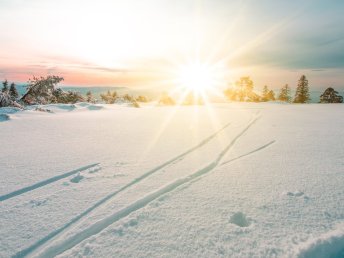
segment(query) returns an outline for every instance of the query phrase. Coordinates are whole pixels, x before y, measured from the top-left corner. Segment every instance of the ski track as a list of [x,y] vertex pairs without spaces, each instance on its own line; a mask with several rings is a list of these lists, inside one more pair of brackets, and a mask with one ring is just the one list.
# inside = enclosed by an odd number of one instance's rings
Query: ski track
[[0,196],[0,202],[1,202],[23,194],[37,189],[38,188],[43,187],[47,185],[70,176],[81,172],[88,169],[96,166],[100,164],[101,163],[94,163],[71,171],[57,176],[55,176],[45,180],[23,188],[4,195]]
[[66,239],[64,239],[60,242],[42,251],[42,253],[38,254],[38,257],[54,257],[72,248],[86,239],[100,232],[112,224],[127,216],[136,211],[144,207],[151,202],[160,197],[172,191],[178,187],[193,180],[202,176],[210,172],[218,166],[221,160],[235,143],[260,117],[256,117],[253,121],[249,122],[247,126],[222,150],[215,160],[203,168],[186,177],[180,178],[169,184],[153,192],[138,200],[126,207],[101,220],[98,221],[91,225],[87,228]]
[[254,154],[254,153],[266,148],[271,145],[275,143],[275,140],[272,141],[262,146],[247,153],[234,158],[226,161],[220,164],[222,165],[219,166],[226,165],[224,164],[230,163],[236,160],[252,154]]
[[121,192],[134,185],[165,167],[181,159],[187,155],[193,152],[209,142],[214,138],[222,131],[229,127],[231,123],[228,123],[220,129],[202,141],[198,144],[184,152],[169,160],[138,177],[114,192],[113,192],[95,203],[95,204],[87,209],[71,220],[66,224],[50,233],[46,236],[35,243],[29,247],[18,252],[12,257],[23,257],[28,255],[41,246],[53,238],[78,221],[86,216],[91,212]]

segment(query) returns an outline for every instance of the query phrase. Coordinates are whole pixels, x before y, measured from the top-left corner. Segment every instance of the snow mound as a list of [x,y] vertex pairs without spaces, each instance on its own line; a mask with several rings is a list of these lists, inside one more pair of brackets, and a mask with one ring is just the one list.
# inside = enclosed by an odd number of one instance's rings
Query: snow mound
[[0,109],[0,114],[13,114],[20,111],[22,110],[20,108],[12,107],[3,107],[1,108]]
[[0,109],[0,122],[4,122],[9,120],[11,119],[10,114],[13,114],[18,112],[22,110],[20,108],[12,107],[3,107],[1,108]]
[[74,183],[78,183],[85,177],[79,174],[77,175],[71,179],[70,178],[70,182]]
[[235,212],[230,218],[230,223],[234,224],[240,227],[247,227],[251,224],[250,222],[244,213],[240,212]]
[[80,102],[76,104],[79,106],[82,107],[88,107],[90,104],[86,102]]
[[72,111],[76,109],[77,108],[76,105],[72,104],[48,104],[50,105],[45,105],[44,108],[48,108],[50,110],[54,111],[54,110],[58,111],[59,110]]
[[10,118],[8,114],[0,114],[0,122],[2,122],[10,120]]
[[337,258],[344,257],[344,224],[342,224],[341,228],[331,231],[317,238],[311,240],[302,245],[299,250],[297,257],[302,258],[323,258],[327,257],[332,258]]
[[95,105],[89,105],[87,108],[87,109],[92,111],[95,110],[100,110],[105,108],[103,106]]

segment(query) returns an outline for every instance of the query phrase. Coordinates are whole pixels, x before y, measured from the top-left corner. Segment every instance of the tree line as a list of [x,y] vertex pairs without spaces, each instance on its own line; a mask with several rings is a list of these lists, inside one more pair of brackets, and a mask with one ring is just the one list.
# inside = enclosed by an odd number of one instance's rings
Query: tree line
[[[27,89],[24,95],[20,97],[14,82],[10,83],[6,80],[2,82],[2,88],[0,92],[0,107],[13,106],[18,107],[22,107],[26,105],[59,103],[70,104],[85,101],[92,103],[98,102],[93,96],[92,92],[88,91],[85,97],[78,92],[74,91],[66,91],[58,87],[57,84],[63,81],[63,77],[51,75],[46,77],[34,77],[28,81]],[[260,95],[254,91],[254,85],[250,77],[242,77],[235,83],[234,87],[229,88],[224,91],[225,96],[232,101],[259,102],[274,101],[276,100],[285,102],[302,103],[306,103],[310,101],[309,82],[304,74],[299,79],[294,97],[291,96],[291,87],[287,84],[280,89],[277,97],[274,91],[270,89],[265,85]],[[127,94],[119,96],[116,91],[108,92],[100,95],[102,101],[107,104],[112,104],[118,102],[123,102],[130,103],[135,107],[139,107],[138,102],[148,102],[146,96],[139,96],[136,98]],[[343,98],[331,87],[326,89],[320,97],[320,103],[343,103]],[[166,94],[160,98],[159,103],[165,105],[174,105],[175,101]],[[186,103],[196,103],[192,96],[186,99]]]
[[[248,77],[242,77],[235,83],[234,87],[227,88],[224,92],[224,94],[229,100],[234,101],[257,102],[275,101],[276,100],[284,102],[302,103],[306,103],[311,100],[310,96],[309,83],[305,75],[302,75],[298,81],[294,98],[292,98],[291,93],[291,89],[288,84],[287,84],[280,89],[277,97],[274,91],[270,89],[265,85],[260,95],[254,91],[253,81]],[[338,95],[337,91],[330,87],[326,89],[324,93],[320,97],[320,103],[343,103],[343,97]]]

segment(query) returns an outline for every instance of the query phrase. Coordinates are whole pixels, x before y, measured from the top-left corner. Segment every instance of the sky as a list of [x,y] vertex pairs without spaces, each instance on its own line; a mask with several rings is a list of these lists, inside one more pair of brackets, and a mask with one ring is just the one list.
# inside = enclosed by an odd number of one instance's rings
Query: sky
[[292,87],[296,85],[300,75],[305,74],[309,80],[310,86],[317,90],[332,86],[338,89],[344,89],[344,1],[340,0],[259,0],[99,0],[95,1],[81,0],[0,0],[0,80],[6,79],[17,82],[25,82],[34,76],[59,75],[65,78],[64,84],[78,86],[115,86],[164,88],[173,85],[178,67],[191,62],[205,63],[223,72],[222,88],[231,85],[242,76],[250,76],[258,89],[266,85],[272,88],[279,88],[288,83]]

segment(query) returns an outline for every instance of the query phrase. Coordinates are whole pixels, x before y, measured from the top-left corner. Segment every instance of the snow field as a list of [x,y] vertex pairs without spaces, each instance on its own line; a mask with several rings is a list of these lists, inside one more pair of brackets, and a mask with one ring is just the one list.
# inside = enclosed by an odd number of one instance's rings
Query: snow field
[[[11,119],[0,124],[1,143],[6,149],[0,157],[1,170],[0,209],[1,228],[0,239],[0,256],[73,256],[178,257],[183,256],[220,257],[308,257],[318,248],[331,251],[333,256],[341,254],[343,210],[343,164],[344,150],[337,140],[343,138],[344,119],[340,117],[342,105],[282,105],[262,103],[217,105],[213,107],[144,107],[140,109],[104,105],[98,110],[83,110],[79,103],[74,110],[49,113],[27,111],[10,114]],[[3,196],[16,192],[20,193],[4,200]],[[19,191],[27,186],[29,191]],[[26,141],[29,135],[31,145]]]

